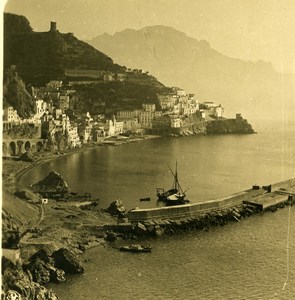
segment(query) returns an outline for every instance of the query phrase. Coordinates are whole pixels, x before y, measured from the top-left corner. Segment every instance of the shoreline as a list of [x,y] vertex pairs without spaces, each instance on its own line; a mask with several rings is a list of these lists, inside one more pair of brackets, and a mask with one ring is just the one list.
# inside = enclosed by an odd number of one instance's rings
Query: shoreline
[[[112,240],[106,239],[107,233],[114,234],[118,243],[132,243],[133,240],[138,242],[144,239],[163,234],[167,235],[181,233],[191,230],[208,230],[214,226],[223,226],[229,221],[239,221],[234,218],[240,218],[239,214],[244,218],[239,210],[231,211],[229,215],[225,213],[219,214],[211,213],[203,218],[192,220],[182,220],[178,222],[173,222],[167,221],[157,224],[150,224],[146,221],[145,230],[141,225],[136,227],[130,226],[132,231],[124,232],[116,231],[117,219],[99,209],[99,207],[92,209],[83,209],[75,206],[75,202],[68,201],[50,200],[50,204],[44,205],[45,214],[45,218],[37,227],[35,232],[29,232],[26,238],[27,243],[24,248],[27,258],[41,250],[55,251],[60,247],[69,247],[74,250],[78,257],[86,251],[95,247],[100,247]],[[50,152],[50,155],[40,157],[33,163],[26,163],[25,167],[16,171],[13,176],[19,181],[25,173],[33,168],[54,159],[62,156],[91,150],[95,149],[97,145],[92,145],[84,148],[65,151],[61,156]],[[17,200],[26,204],[29,201],[23,200]],[[41,203],[36,204],[30,203],[30,205],[41,206]],[[107,223],[111,226],[102,227]],[[15,181],[13,187],[18,185]],[[20,183],[18,187],[23,187]]]
[[[68,149],[63,151],[59,154],[54,153],[50,152],[40,152],[41,154],[36,156],[42,156],[40,157],[39,157],[33,162],[23,168],[19,169],[17,173],[9,175],[14,175],[15,179],[20,182],[21,181],[21,177],[30,170],[38,166],[46,163],[50,161],[61,157],[62,156],[67,156],[72,154],[84,152],[89,151],[101,146],[101,142],[97,142],[92,144],[91,145],[87,144],[83,147],[74,149]],[[143,141],[156,138],[161,138],[161,136],[157,135],[146,135],[142,137],[137,137],[133,139],[132,138],[128,141],[126,141],[126,143],[130,143]],[[3,159],[9,161],[19,161],[18,159],[14,159],[14,157],[6,157],[2,158],[3,162]],[[6,184],[6,183],[3,179],[2,182],[2,187],[5,188]],[[102,142],[112,138],[113,137],[107,137],[102,140]],[[120,145],[122,144],[118,144],[118,146]],[[121,143],[124,144],[124,142]],[[104,145],[107,146],[107,144]],[[4,167],[3,170],[4,172]]]
[[[3,175],[2,186],[5,200],[2,203],[2,209],[9,220],[9,224],[13,221],[20,232],[24,232],[25,236],[21,239],[25,240],[24,244],[29,245],[30,241],[33,245],[31,250],[26,250],[23,256],[26,259],[37,251],[38,245],[42,250],[42,245],[46,248],[46,243],[67,247],[79,255],[89,248],[95,247],[105,243],[104,234],[99,230],[103,225],[116,223],[117,220],[99,208],[99,204],[96,208],[89,207],[89,211],[83,209],[83,212],[87,212],[72,228],[67,221],[66,217],[77,218],[81,213],[81,209],[75,206],[75,200],[63,203],[57,200],[50,199],[49,204],[45,205],[42,204],[39,197],[23,184],[21,180],[25,174],[34,168],[57,158],[68,155],[89,151],[100,146],[94,143],[80,148],[64,151],[60,154],[49,152],[44,152],[36,155],[37,159],[33,162],[26,162],[15,159],[2,158],[3,166]],[[57,228],[44,238],[40,237],[36,234],[29,233],[32,228],[34,231],[43,230],[45,231],[51,228],[51,223],[57,223],[61,228],[65,227],[68,234],[62,237]],[[142,137],[135,137],[136,142],[162,137],[154,135],[147,135]],[[23,199],[14,193],[18,191],[23,191],[31,199]],[[79,227],[79,222],[83,224],[87,224],[90,226]],[[71,238],[64,240],[67,235]],[[134,140],[132,137],[129,142]]]

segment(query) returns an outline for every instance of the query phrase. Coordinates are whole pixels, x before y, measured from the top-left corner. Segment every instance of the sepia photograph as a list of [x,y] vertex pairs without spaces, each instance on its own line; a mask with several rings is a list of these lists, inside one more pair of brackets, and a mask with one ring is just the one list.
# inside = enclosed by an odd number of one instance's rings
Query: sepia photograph
[[2,219],[1,300],[155,300],[273,300],[295,300],[295,17],[295,0],[7,0],[1,2],[2,16],[2,120],[0,129],[2,145]]

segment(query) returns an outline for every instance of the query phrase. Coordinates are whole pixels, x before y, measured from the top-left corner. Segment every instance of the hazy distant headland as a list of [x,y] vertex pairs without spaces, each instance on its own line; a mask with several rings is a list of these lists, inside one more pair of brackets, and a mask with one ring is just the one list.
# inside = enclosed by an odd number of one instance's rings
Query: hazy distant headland
[[256,118],[269,119],[282,119],[282,114],[295,113],[294,91],[295,92],[294,76],[289,74],[281,74],[275,71],[270,63],[262,61],[255,62],[238,59],[226,56],[211,47],[207,41],[189,37],[184,33],[167,26],[151,26],[137,30],[129,29],[110,35],[105,33],[87,42],[113,58],[115,62],[134,68],[140,68],[149,71],[165,84],[179,86],[187,90],[195,92],[201,99],[209,99],[213,101],[219,101],[232,112],[240,112]]

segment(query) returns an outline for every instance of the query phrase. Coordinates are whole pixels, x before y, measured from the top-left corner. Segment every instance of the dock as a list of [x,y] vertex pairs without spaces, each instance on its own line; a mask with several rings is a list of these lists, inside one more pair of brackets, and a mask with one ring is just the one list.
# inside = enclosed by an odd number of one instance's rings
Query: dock
[[253,185],[251,189],[240,192],[227,196],[212,200],[195,203],[163,207],[144,209],[135,208],[129,211],[126,218],[117,224],[104,225],[103,230],[107,232],[106,238],[111,241],[115,240],[117,235],[126,238],[133,239],[137,237],[150,236],[160,236],[164,234],[174,234],[194,230],[203,230],[208,231],[211,226],[223,226],[231,222],[240,222],[243,218],[247,218],[254,214],[270,211],[275,211],[280,208],[295,205],[295,178],[286,181],[266,186]]
[[260,211],[264,211],[271,210],[276,207],[276,206],[282,204],[280,205],[288,204],[288,202],[292,202],[289,204],[294,204],[295,202],[295,194],[291,192],[289,193],[284,192],[282,193],[279,191],[278,191],[271,193],[267,193],[261,196],[253,198],[253,199],[245,201],[243,201],[243,204],[248,204],[252,206],[257,208]]
[[243,207],[250,211],[263,211],[274,208],[279,205],[294,204],[295,200],[295,178],[266,186],[253,185],[251,189],[247,190],[224,197],[212,200],[193,203],[166,207],[145,209],[134,209],[128,212],[128,218],[129,222],[141,222],[143,223],[147,221],[157,222],[161,222],[164,220],[175,220],[191,218],[194,219],[202,216],[202,214],[207,213],[224,211],[236,207]]

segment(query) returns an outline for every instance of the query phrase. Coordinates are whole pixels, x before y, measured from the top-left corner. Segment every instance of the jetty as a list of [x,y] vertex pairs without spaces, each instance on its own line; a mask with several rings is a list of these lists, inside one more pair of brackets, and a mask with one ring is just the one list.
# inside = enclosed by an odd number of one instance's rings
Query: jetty
[[136,208],[129,211],[124,222],[112,225],[105,225],[104,229],[108,231],[119,232],[124,234],[145,235],[154,235],[159,236],[164,233],[169,234],[185,230],[207,229],[211,226],[222,226],[230,222],[237,222],[256,213],[261,213],[265,211],[274,211],[283,207],[295,204],[295,178],[267,186],[253,185],[251,189],[209,201],[164,207],[142,209]]

